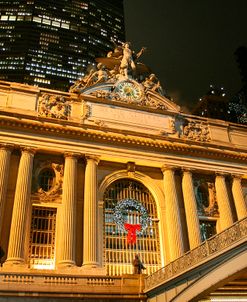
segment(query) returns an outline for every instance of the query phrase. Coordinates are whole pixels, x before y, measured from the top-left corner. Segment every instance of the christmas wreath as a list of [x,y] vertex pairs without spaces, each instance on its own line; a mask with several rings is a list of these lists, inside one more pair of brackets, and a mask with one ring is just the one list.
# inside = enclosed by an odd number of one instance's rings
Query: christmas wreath
[[[151,218],[148,215],[148,213],[146,209],[139,201],[132,199],[125,199],[118,202],[114,209],[113,215],[113,219],[114,221],[117,225],[123,232],[127,231],[127,242],[130,244],[135,244],[136,242],[136,234],[142,234],[144,230],[146,230],[149,224],[150,226],[151,222]],[[132,212],[134,211],[139,213],[139,223],[137,224],[131,224],[131,223],[127,221],[127,214]]]

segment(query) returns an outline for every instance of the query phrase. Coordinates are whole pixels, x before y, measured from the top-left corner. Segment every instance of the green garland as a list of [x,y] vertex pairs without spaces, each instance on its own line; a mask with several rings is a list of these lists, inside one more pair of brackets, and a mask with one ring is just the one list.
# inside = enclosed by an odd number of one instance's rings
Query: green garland
[[125,218],[125,213],[127,214],[129,211],[134,210],[140,213],[140,220],[141,230],[136,233],[142,234],[145,229],[149,226],[147,225],[151,225],[152,220],[151,219],[148,215],[148,213],[146,209],[139,201],[132,199],[125,199],[118,202],[114,209],[113,215],[113,219],[114,221],[119,227],[122,231],[126,232],[124,225],[127,222]]

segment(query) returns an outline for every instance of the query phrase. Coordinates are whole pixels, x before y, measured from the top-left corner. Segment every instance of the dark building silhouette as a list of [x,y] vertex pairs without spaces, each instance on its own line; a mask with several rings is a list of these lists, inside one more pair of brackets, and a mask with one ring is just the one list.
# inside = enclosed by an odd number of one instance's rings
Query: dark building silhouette
[[108,50],[112,48],[112,44],[111,39],[124,41],[124,23],[123,0],[69,0],[55,0],[51,1],[41,0],[0,0],[0,79],[4,80],[37,85],[54,89],[65,90],[77,79],[85,74],[87,66],[93,63],[95,57],[105,55]]
[[238,64],[242,81],[243,87],[244,85],[246,90],[247,85],[247,47],[241,46],[235,52],[236,60]]
[[236,61],[238,65],[242,82],[242,86],[240,90],[236,93],[229,103],[229,110],[232,116],[235,116],[235,122],[243,124],[247,124],[247,48],[243,46],[240,46],[235,52]]
[[192,112],[192,114],[205,117],[219,119],[224,120],[228,120],[228,122],[231,118],[231,115],[229,109],[229,100],[226,96],[226,94],[223,87],[219,88],[215,87],[211,85],[209,90],[199,101],[195,107]]
[[240,90],[230,99],[226,98],[224,90],[222,88],[220,89],[210,86],[210,90],[202,97],[193,110],[192,113],[196,115],[201,116],[212,118],[219,119],[231,122],[243,124],[247,124],[247,48],[241,45],[235,52],[236,61],[238,65],[242,82],[242,86]]

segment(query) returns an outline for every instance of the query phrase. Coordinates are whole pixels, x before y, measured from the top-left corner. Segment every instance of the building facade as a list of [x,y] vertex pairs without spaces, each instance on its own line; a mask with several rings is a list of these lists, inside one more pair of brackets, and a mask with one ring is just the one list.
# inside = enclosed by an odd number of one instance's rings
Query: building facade
[[15,1],[10,0],[8,1],[0,1],[0,35],[1,39],[0,48],[1,52],[0,57],[0,79],[4,80],[30,84],[60,90],[67,91],[71,84],[79,78],[83,77],[89,64],[93,64],[95,57],[105,55],[112,47],[111,39],[124,41],[124,23],[123,0],[100,0],[102,1],[94,0],[87,1],[75,0],[70,1],[64,0],[59,0],[51,1],[39,0],[25,1],[21,0]]
[[[156,272],[174,263],[181,258],[230,228],[247,217],[247,143],[246,126],[183,114],[178,106],[163,96],[159,81],[153,73],[144,77],[148,69],[134,58],[139,58],[144,50],[135,53],[130,49],[130,45],[125,43],[98,61],[98,70],[93,74],[87,75],[75,84],[69,93],[4,81],[0,82],[0,185],[0,242],[2,253],[0,276],[0,301],[28,301],[32,298],[56,301],[60,299],[80,299],[84,301],[108,301],[116,299],[120,301],[172,301],[154,291],[156,282],[159,286],[164,275],[156,277]],[[146,267],[142,275],[133,274],[133,259],[137,253]],[[192,267],[183,265],[186,273]],[[202,260],[207,264],[211,257]],[[151,278],[144,284],[144,277]]]

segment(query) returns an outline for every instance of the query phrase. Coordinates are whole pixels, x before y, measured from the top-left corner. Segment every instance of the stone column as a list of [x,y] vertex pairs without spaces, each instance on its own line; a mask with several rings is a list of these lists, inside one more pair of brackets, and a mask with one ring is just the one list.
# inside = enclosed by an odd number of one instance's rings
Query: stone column
[[92,268],[98,266],[97,255],[97,166],[99,162],[99,158],[97,157],[88,155],[86,158],[85,181],[84,198],[84,226],[83,249],[83,266],[88,268]]
[[8,184],[9,168],[10,164],[10,160],[12,148],[6,144],[7,145],[1,145],[0,148],[0,233],[1,235],[2,227],[2,223],[4,214],[4,210],[5,206],[7,189]]
[[30,148],[23,148],[19,166],[16,186],[12,217],[10,233],[7,259],[6,261],[6,265],[10,264],[24,264],[25,260],[24,259],[24,247],[25,236],[28,229],[26,223],[28,221],[27,216],[30,212],[31,203],[30,199],[31,191],[31,185],[33,164],[34,150]]
[[68,267],[75,266],[75,255],[76,233],[76,209],[77,195],[76,197],[77,189],[77,163],[78,155],[74,154],[66,153],[65,156],[65,164],[63,184],[62,204],[61,213],[61,217],[60,242],[60,252],[58,264],[61,267]]
[[172,261],[176,259],[182,255],[184,251],[182,231],[180,213],[178,197],[176,190],[175,177],[174,172],[174,168],[164,166],[162,169],[163,174],[164,186],[165,199],[166,209],[166,221],[168,237],[169,246],[170,254],[170,260]]
[[[98,233],[98,237],[97,244],[98,242],[97,249],[97,261],[100,267],[104,266],[103,265],[103,255],[102,251],[104,250],[103,242],[104,232],[104,228],[102,227],[103,228],[99,228]],[[104,226],[104,201],[102,200],[100,201],[98,201],[98,226]]]
[[184,202],[186,217],[187,224],[190,249],[192,249],[196,247],[201,244],[201,240],[200,227],[198,215],[196,199],[194,191],[192,175],[191,171],[187,170],[184,170],[183,172],[182,187],[184,199]]
[[219,209],[220,217],[220,224],[221,230],[223,230],[227,228],[233,224],[233,218],[232,213],[229,196],[228,194],[227,187],[225,179],[225,175],[220,173],[217,173],[215,182],[216,192],[217,201]]
[[241,176],[237,175],[233,175],[232,190],[234,201],[238,219],[239,220],[247,216],[247,205],[245,200],[241,183]]

